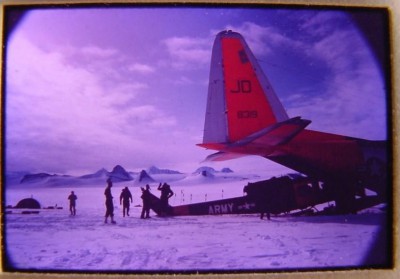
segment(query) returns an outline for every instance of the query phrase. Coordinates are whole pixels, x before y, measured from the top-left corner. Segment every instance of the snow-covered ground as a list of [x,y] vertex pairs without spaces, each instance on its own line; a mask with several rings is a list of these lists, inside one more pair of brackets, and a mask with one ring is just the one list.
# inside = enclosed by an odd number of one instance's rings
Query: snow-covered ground
[[[386,212],[378,210],[369,209],[357,215],[300,217],[280,216],[273,216],[271,220],[260,220],[256,214],[244,215],[160,217],[152,214],[152,218],[144,220],[139,218],[141,210],[140,187],[129,182],[115,183],[112,190],[114,198],[116,225],[104,224],[104,187],[92,185],[64,187],[9,187],[5,193],[6,203],[13,206],[21,199],[33,196],[44,207],[57,205],[62,206],[62,210],[41,209],[39,214],[22,215],[18,209],[8,209],[13,212],[5,215],[5,247],[10,267],[18,270],[67,271],[170,272],[225,271],[260,270],[265,271],[295,269],[325,269],[374,266],[386,262],[382,257],[387,251],[378,251],[374,248],[376,243],[385,244],[385,228]],[[213,183],[205,183],[204,177],[189,176],[184,180],[170,183],[175,194],[170,201],[170,205],[176,205],[241,196],[243,187],[249,181],[231,176],[214,179]],[[122,209],[119,203],[119,194],[124,186],[129,186],[134,198],[129,217],[122,218]],[[76,216],[69,216],[67,197],[72,189],[78,196]],[[152,192],[158,196],[157,183],[152,183]]]

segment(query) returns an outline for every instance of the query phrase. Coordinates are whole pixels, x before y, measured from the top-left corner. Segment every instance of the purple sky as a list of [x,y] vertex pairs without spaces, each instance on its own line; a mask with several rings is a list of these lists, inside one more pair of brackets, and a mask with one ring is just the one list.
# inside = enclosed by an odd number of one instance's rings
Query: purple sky
[[[312,120],[311,129],[370,139],[387,139],[386,122],[385,84],[378,64],[366,41],[347,12],[322,10],[216,8],[146,8],[133,6],[132,8],[78,9],[39,9],[29,12],[17,26],[7,42],[5,119],[6,127],[6,171],[21,171],[78,174],[93,172],[103,167],[110,169],[118,163],[131,171],[155,165],[159,167],[190,171],[200,166],[200,161],[213,152],[194,146],[202,141],[211,49],[216,33],[226,29],[231,29],[243,35],[264,69],[290,117],[299,116]],[[280,171],[285,169],[262,158],[250,157],[219,163],[206,163],[216,168],[229,167],[235,170]]]

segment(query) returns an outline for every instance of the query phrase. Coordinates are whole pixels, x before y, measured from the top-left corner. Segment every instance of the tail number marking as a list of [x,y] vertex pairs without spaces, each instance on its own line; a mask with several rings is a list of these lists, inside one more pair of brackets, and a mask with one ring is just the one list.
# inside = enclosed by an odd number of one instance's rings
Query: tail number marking
[[239,119],[254,118],[258,118],[258,111],[239,111],[237,112],[237,116]]
[[232,93],[251,93],[252,89],[251,86],[251,82],[248,80],[238,80],[237,82],[236,89],[229,91]]

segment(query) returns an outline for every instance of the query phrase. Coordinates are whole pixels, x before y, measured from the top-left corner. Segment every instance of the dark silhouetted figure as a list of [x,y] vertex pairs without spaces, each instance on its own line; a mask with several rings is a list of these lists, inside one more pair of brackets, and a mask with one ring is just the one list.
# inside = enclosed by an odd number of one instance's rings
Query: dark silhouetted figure
[[171,190],[170,185],[169,185],[166,183],[162,184],[160,183],[158,187],[158,190],[161,191],[161,195],[160,198],[163,212],[166,214],[168,213],[169,204],[168,203],[169,198],[173,196],[174,192]]
[[124,205],[123,206],[123,217],[125,217],[125,215],[129,216],[130,203],[132,203],[132,195],[128,188],[129,187],[125,187],[122,191],[120,195],[120,204]]
[[70,202],[70,211],[72,216],[75,216],[76,214],[76,203],[77,197],[74,193],[74,191],[71,191],[71,193],[68,197],[68,198]]
[[151,196],[150,191],[150,187],[147,183],[146,188],[142,188],[141,186],[142,193],[141,197],[143,201],[143,206],[140,219],[150,218],[149,214],[150,212],[150,202]]
[[107,187],[104,193],[106,198],[106,202],[105,203],[106,207],[105,222],[106,224],[109,216],[111,219],[111,223],[115,224],[116,223],[114,220],[114,212],[113,197],[111,193],[112,183],[111,179],[109,178],[107,181]]
[[263,219],[265,214],[267,215],[267,219],[270,220],[271,219],[270,212],[267,210],[263,211],[261,211],[260,219]]

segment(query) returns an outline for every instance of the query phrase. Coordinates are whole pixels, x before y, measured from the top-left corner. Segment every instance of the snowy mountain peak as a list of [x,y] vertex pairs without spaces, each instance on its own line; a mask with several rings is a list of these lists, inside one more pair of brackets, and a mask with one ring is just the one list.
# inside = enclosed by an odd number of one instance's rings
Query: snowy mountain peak
[[152,183],[156,181],[144,170],[143,169],[137,177],[136,176],[135,182],[140,183]]
[[102,168],[95,173],[96,174],[105,174],[109,172],[104,168]]
[[95,178],[104,178],[108,177],[109,174],[107,170],[103,168],[101,169],[96,172],[92,174],[89,174],[81,176],[80,178],[86,179]]
[[122,173],[127,171],[120,165],[116,165],[113,169],[111,173]]
[[151,174],[182,174],[178,171],[166,169],[160,169],[155,166],[151,166],[148,170],[148,173]]
[[134,179],[132,177],[122,166],[118,165],[113,168],[113,169],[109,174],[109,176],[113,182],[130,181]]
[[209,178],[212,178],[216,176],[212,173],[212,172],[205,170],[204,169],[201,173],[201,176]]
[[233,173],[233,171],[229,168],[226,167],[222,169],[221,172],[224,173]]
[[[203,166],[199,168],[192,174],[201,174],[205,172],[209,173],[210,174],[214,174],[219,172],[220,171],[218,171],[211,167],[205,166]],[[224,167],[220,172],[223,173],[233,173],[233,172],[230,168]]]
[[211,173],[215,173],[217,172],[214,168],[206,166],[203,166],[199,168],[193,173],[196,174],[200,174],[204,172]]
[[38,173],[36,174],[27,174],[21,179],[20,183],[33,183],[42,181],[50,177],[55,176],[56,175],[51,175],[47,173]]

